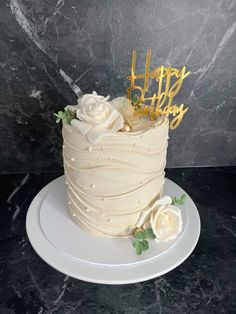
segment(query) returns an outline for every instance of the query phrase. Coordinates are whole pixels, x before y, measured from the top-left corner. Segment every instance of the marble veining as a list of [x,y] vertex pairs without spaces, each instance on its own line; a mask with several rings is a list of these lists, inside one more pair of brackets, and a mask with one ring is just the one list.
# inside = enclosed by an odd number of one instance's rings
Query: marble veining
[[115,286],[94,284],[85,282],[68,277],[47,265],[33,250],[27,238],[25,227],[25,220],[28,207],[34,197],[42,187],[62,173],[1,175],[0,186],[2,191],[0,199],[0,313],[30,313],[50,314],[54,313],[63,314],[97,313],[112,314],[120,313],[124,314],[137,313],[205,313],[209,314],[222,313],[235,313],[236,309],[235,295],[236,291],[236,251],[235,247],[236,227],[236,188],[235,184],[236,176],[235,166],[225,168],[201,168],[167,169],[167,176],[181,186],[194,200],[198,208],[201,218],[201,233],[199,241],[195,249],[188,259],[176,269],[158,278],[141,283]]
[[236,33],[236,2],[227,0],[185,1],[134,0],[123,2],[113,0],[108,3],[104,0],[98,1],[57,0],[53,1],[43,0],[5,0],[0,3],[1,37],[0,44],[0,129],[2,136],[0,144],[0,172],[18,172],[53,171],[62,169],[61,144],[61,130],[54,122],[52,113],[63,108],[68,104],[75,104],[77,97],[84,93],[95,90],[102,95],[110,94],[114,97],[124,95],[129,82],[125,79],[129,72],[132,50],[136,47],[138,55],[138,70],[143,71],[144,59],[148,47],[153,49],[152,65],[170,65],[178,67],[186,65],[191,74],[184,82],[182,91],[176,99],[176,103],[186,103],[190,108],[179,128],[171,132],[168,159],[168,167],[193,166],[236,165],[236,105],[235,81],[236,61],[235,49]]

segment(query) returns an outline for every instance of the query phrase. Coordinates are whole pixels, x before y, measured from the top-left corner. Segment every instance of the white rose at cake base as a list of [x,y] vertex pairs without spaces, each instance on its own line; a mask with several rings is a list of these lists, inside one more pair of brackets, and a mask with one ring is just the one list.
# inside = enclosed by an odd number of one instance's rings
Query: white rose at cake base
[[153,210],[151,214],[150,221],[150,225],[156,237],[156,241],[161,242],[166,242],[170,240],[174,240],[179,235],[182,230],[183,223],[182,220],[181,214],[181,210],[175,206],[171,205],[160,205],[160,206]]
[[176,239],[177,236],[181,233],[183,226],[181,211],[178,207],[172,205],[173,201],[170,196],[164,196],[153,203],[147,210],[143,211],[138,220],[136,224],[137,229],[143,227],[147,228],[151,227],[153,232],[156,237],[156,242],[165,242]]
[[[128,236],[132,234],[141,215],[156,201],[161,197],[164,181],[169,125],[168,117],[158,122],[149,119],[136,117],[132,120],[132,113],[121,114],[120,108],[125,108],[117,103],[113,106],[105,97],[92,94],[84,95],[77,105],[68,108],[76,113],[78,119],[72,119],[71,124],[63,122],[63,154],[69,209],[74,220],[87,231],[103,236],[117,237]],[[121,132],[124,122],[129,117],[132,121],[132,132]],[[158,221],[163,218],[160,216]]]

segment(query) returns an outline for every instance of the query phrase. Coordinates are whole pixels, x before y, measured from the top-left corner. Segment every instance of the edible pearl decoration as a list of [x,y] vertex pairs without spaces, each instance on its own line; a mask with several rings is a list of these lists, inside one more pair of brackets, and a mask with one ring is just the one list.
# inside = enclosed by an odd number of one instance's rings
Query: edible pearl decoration
[[92,151],[92,147],[88,147],[88,149],[87,147],[88,151]]
[[130,124],[126,122],[124,122],[124,124],[123,128],[119,131],[124,132],[131,132],[132,130],[132,128]]
[[72,162],[75,161],[75,158],[72,157],[71,160]]

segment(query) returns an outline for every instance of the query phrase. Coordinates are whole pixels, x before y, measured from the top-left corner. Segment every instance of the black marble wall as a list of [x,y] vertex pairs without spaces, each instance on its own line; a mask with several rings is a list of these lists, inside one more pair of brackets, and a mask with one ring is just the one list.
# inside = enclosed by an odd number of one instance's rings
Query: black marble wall
[[128,85],[126,78],[130,66],[132,49],[137,48],[139,68],[141,71],[148,46],[153,49],[152,65],[162,64],[179,67],[186,65],[192,74],[185,80],[182,91],[177,99],[191,107],[179,128],[171,132],[168,159],[168,166],[174,167],[183,166],[227,165],[236,164],[236,86],[235,80],[236,64],[236,0],[222,0],[135,0],[124,1],[120,0],[82,0],[1,0],[0,5],[0,128],[1,135],[0,148],[0,172],[49,171],[53,171],[61,167],[60,138],[60,128],[54,122],[53,113],[66,105],[75,103],[78,95],[95,90],[100,94],[116,96],[123,95]]

